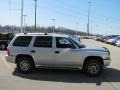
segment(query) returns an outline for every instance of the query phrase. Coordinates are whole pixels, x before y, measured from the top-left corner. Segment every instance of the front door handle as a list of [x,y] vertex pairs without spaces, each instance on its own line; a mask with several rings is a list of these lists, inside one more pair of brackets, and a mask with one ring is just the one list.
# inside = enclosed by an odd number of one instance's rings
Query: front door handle
[[35,53],[35,50],[32,50],[29,52],[34,53]]
[[55,51],[56,54],[59,54],[61,52],[59,51]]

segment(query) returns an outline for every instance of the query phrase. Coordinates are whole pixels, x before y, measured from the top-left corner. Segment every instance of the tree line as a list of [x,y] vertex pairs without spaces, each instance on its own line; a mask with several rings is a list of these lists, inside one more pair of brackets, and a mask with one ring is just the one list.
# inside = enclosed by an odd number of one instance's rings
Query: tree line
[[[47,27],[40,27],[40,26],[36,28],[36,31],[34,27],[35,26],[25,26],[27,27],[23,28],[23,32],[26,33],[52,33],[54,28],[54,32],[57,33],[62,33],[72,35],[77,35],[75,34],[80,35],[87,35],[87,33],[85,32],[72,30],[72,29],[61,27],[56,27],[58,28],[49,26]],[[14,34],[19,33],[20,33],[21,29],[19,26],[6,25],[4,26],[0,25],[0,33],[16,33]]]

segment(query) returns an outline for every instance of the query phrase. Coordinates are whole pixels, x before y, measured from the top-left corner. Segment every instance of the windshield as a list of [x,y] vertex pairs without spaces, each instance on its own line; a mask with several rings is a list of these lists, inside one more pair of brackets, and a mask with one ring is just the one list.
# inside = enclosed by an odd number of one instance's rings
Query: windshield
[[86,46],[82,44],[78,41],[75,40],[71,37],[68,38],[80,48],[82,48],[86,47]]
[[115,37],[112,39],[119,39],[120,37]]

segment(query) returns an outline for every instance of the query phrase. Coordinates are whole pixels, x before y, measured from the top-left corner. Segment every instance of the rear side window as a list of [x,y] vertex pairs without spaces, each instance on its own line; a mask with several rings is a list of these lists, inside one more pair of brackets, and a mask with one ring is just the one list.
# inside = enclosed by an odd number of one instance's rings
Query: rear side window
[[40,36],[36,37],[33,47],[34,46],[35,47],[45,47],[52,48],[52,37],[48,36]]
[[13,46],[21,46],[25,47],[29,46],[30,43],[32,39],[32,36],[20,36],[14,41]]

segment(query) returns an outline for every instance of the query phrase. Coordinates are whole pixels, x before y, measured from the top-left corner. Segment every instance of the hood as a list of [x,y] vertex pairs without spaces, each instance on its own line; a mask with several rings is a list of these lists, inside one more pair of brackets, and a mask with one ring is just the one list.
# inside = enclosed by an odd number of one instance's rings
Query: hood
[[84,49],[88,51],[99,51],[108,52],[108,49],[104,47],[94,46],[89,46],[89,45],[84,48]]

